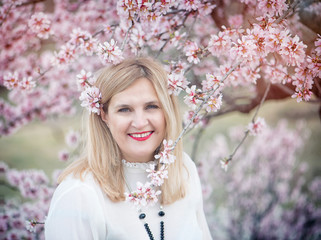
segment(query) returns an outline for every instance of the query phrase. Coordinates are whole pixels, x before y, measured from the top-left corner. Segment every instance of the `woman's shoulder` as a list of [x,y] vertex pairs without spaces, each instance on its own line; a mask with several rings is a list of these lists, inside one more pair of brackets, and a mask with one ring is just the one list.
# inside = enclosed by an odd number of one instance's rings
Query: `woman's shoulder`
[[94,195],[92,194],[96,192],[100,189],[98,185],[94,180],[92,175],[88,172],[83,178],[79,178],[72,175],[67,176],[63,181],[59,184],[54,193],[53,199],[57,201],[63,197],[67,197],[76,198],[88,196],[89,197]]

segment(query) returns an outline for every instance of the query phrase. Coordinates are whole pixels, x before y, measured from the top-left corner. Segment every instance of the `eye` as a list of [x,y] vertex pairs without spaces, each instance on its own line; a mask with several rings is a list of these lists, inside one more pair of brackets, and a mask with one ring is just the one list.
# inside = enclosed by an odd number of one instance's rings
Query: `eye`
[[121,108],[117,111],[120,112],[130,112],[130,109],[128,108]]
[[159,106],[155,104],[150,104],[146,106],[146,109],[159,109]]

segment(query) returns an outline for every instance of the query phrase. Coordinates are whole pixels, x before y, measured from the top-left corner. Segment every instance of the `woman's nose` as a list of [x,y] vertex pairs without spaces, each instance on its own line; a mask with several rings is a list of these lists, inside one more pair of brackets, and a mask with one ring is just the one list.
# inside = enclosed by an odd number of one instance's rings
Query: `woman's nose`
[[141,111],[134,113],[133,123],[132,121],[133,128],[134,126],[137,129],[144,129],[148,124],[148,119],[147,115],[143,112],[139,112]]

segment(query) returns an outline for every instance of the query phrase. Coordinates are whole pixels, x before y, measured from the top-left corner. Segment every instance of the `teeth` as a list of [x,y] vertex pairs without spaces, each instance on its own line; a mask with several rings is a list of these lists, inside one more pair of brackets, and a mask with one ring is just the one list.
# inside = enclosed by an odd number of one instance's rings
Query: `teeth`
[[147,136],[151,134],[151,132],[145,132],[147,133],[137,134],[132,134],[130,135],[136,138],[142,138]]

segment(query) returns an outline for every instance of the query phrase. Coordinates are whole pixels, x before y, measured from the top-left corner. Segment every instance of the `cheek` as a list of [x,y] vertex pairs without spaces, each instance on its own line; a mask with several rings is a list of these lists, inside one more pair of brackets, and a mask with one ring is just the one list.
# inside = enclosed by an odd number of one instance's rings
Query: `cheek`
[[112,118],[114,119],[110,119],[109,124],[109,128],[111,132],[114,137],[114,138],[122,133],[124,133],[126,130],[128,126],[127,120],[118,118]]
[[157,121],[157,125],[159,129],[159,130],[163,131],[164,136],[165,134],[166,125],[165,116],[163,114],[159,114],[156,120]]

